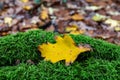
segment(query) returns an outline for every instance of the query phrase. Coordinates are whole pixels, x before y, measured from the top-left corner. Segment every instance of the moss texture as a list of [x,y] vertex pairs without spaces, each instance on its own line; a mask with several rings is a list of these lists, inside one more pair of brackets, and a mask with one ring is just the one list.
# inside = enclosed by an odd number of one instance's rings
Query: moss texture
[[[120,78],[118,75],[120,75],[120,46],[115,45],[101,40],[91,38],[87,36],[83,35],[71,35],[74,40],[77,44],[81,43],[86,44],[90,44],[93,50],[93,51],[80,54],[76,61],[71,65],[66,67],[62,61],[55,64],[53,64],[49,62],[41,61],[43,60],[40,56],[40,54],[37,48],[39,44],[41,44],[47,42],[55,43],[54,36],[59,34],[55,33],[49,32],[47,32],[40,30],[36,30],[34,31],[30,31],[23,33],[19,33],[14,35],[10,35],[5,37],[0,38],[0,67],[0,79],[17,80],[24,80],[22,79],[31,80],[54,80],[81,80],[113,80],[117,79],[119,80]],[[31,65],[24,63],[29,59],[34,61],[37,64],[35,65]],[[20,60],[22,64],[15,66],[14,65],[16,60]]]

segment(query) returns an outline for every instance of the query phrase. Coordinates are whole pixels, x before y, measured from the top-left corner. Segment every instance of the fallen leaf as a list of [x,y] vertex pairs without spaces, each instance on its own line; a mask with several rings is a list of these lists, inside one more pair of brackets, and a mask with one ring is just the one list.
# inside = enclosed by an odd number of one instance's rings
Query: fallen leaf
[[105,22],[105,24],[109,24],[111,27],[115,27],[120,26],[120,25],[119,21],[110,19],[107,19]]
[[53,32],[55,29],[56,28],[52,25],[49,26],[49,27],[44,30],[51,32],[49,31]]
[[111,16],[111,19],[120,21],[120,15],[114,16],[115,15]]
[[73,14],[75,15],[71,16],[71,19],[76,20],[83,20],[84,18],[85,17],[79,14]]
[[28,10],[32,9],[32,6],[28,5],[22,7],[26,10]]
[[53,15],[54,11],[55,10],[51,7],[49,7],[48,10],[50,15]]
[[72,25],[67,27],[66,27],[65,31],[68,32],[70,32],[70,34],[78,35],[79,34],[83,34],[84,32],[84,30],[82,30],[78,29],[78,26],[76,25]]
[[30,60],[27,60],[27,63],[30,64],[35,64],[32,60],[28,59]]
[[95,2],[95,0],[86,0],[86,2],[91,3]]
[[103,7],[101,6],[86,6],[85,9],[88,10],[93,10],[91,11],[99,10]]
[[4,19],[4,23],[8,24],[10,27],[12,23],[12,18],[10,17],[5,17]]
[[46,19],[50,16],[48,16],[48,11],[47,10],[43,10],[40,15],[41,19],[45,20]]
[[62,60],[65,60],[65,63],[68,64],[73,63],[76,59],[78,55],[84,52],[89,51],[90,51],[90,48],[82,47],[80,47],[80,48],[75,45],[75,43],[72,38],[68,35],[64,35],[64,37],[57,36],[56,39],[56,43],[53,44],[48,42],[49,43],[43,43],[43,44],[38,46],[39,51],[41,52],[41,56],[46,58],[43,60],[50,61],[53,63],[55,63]]
[[104,16],[99,14],[95,14],[92,18],[92,20],[97,21],[105,20],[107,18]]
[[115,31],[120,31],[120,26],[116,27],[115,26]]
[[30,0],[21,0],[22,2],[26,3]]
[[65,28],[65,30],[66,32],[75,31],[78,29],[78,26],[74,25],[72,25]]
[[33,16],[30,23],[35,24],[39,22],[41,22],[38,16],[34,16],[34,18]]
[[77,9],[78,7],[76,4],[66,3],[67,8],[72,9]]
[[83,30],[78,30],[74,31],[71,31],[70,34],[79,35],[80,34],[84,34],[86,32]]
[[116,16],[120,15],[120,12],[116,11],[107,11],[108,14]]

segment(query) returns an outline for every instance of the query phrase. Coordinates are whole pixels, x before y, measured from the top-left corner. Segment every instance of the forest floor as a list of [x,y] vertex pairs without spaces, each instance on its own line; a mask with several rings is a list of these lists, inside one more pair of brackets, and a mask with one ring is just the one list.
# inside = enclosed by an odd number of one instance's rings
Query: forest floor
[[33,30],[36,29],[43,29],[47,31],[53,31],[58,32],[63,34],[67,33],[74,34],[83,34],[96,38],[102,39],[112,43],[120,45],[120,1],[118,0],[0,0],[0,37],[5,36],[9,34],[15,34],[18,32],[24,32],[31,29]]

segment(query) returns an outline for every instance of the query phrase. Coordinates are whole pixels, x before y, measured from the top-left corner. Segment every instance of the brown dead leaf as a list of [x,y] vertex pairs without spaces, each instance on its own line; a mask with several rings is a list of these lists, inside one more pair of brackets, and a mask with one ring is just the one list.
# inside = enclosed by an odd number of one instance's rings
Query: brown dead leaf
[[27,63],[30,64],[36,64],[31,60],[27,60]]
[[120,15],[115,15],[117,16],[113,15],[111,18],[111,19],[120,21]]
[[55,29],[56,28],[52,25],[50,26],[46,29],[44,30],[49,31],[54,31]]

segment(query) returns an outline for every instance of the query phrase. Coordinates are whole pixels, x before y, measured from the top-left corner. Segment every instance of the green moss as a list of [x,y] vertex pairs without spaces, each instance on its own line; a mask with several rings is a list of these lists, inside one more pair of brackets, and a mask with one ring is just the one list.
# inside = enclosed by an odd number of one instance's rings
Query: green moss
[[[23,79],[30,80],[75,80],[120,80],[120,76],[119,78],[120,72],[120,46],[115,45],[101,40],[95,39],[92,38],[84,35],[71,35],[74,40],[77,44],[81,43],[86,44],[90,44],[93,50],[93,51],[80,54],[76,61],[71,65],[69,66],[65,66],[63,61],[53,64],[52,63],[43,61],[44,60],[40,57],[40,53],[38,50],[38,45],[44,43],[48,42],[55,43],[54,36],[59,34],[55,33],[49,32],[46,32],[41,30],[37,30],[35,31],[30,31],[23,33],[19,33],[14,35],[10,35],[5,37],[0,38],[0,79],[3,80],[25,80]],[[35,63],[36,61],[36,65],[32,65],[26,64],[26,61],[29,60],[29,59],[34,61]],[[20,60],[22,64],[15,66],[15,62],[16,60]]]
[[[31,31],[24,33],[19,33],[15,35],[11,35],[4,37],[0,39],[0,56],[1,54],[0,58],[1,62],[0,61],[0,66],[11,65],[14,63],[15,63],[15,61],[19,59],[21,62],[25,62],[25,61],[30,59],[36,62],[37,62],[41,59],[40,54],[37,47],[38,47],[38,45],[43,43],[48,42],[54,43],[55,41],[54,40],[54,36],[58,34],[55,34],[51,32],[46,32],[41,30],[37,30],[35,31]],[[97,58],[101,58],[107,60],[115,60],[120,59],[120,46],[119,46],[105,42],[105,41],[94,39],[87,36],[81,35],[76,35],[78,36],[71,35],[74,40],[77,44],[80,43],[90,44],[93,49],[93,51],[89,53],[85,54],[80,54],[87,58],[92,57]]]
[[118,69],[119,68],[120,70],[120,62],[118,61],[114,61],[110,62],[106,60],[90,58],[90,59],[87,60],[83,63],[79,62],[81,63],[76,62],[69,66],[65,66],[63,63],[59,62],[55,64],[49,63],[51,62],[40,61],[40,63],[36,65],[21,64],[13,67],[4,67],[0,69],[0,79],[9,80],[25,80],[23,79],[30,80],[54,80],[52,79],[57,80],[118,80],[120,79],[119,74],[120,76],[120,73]]

